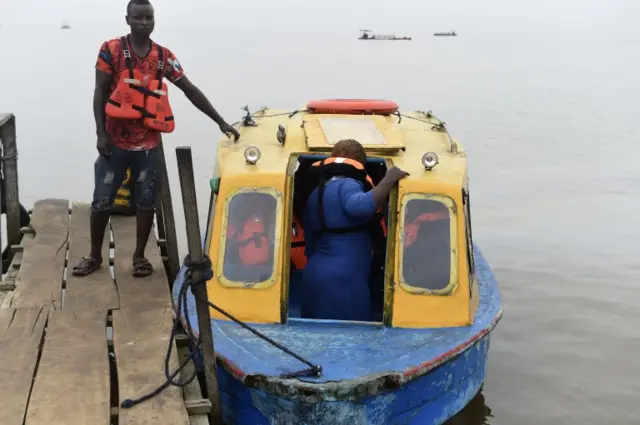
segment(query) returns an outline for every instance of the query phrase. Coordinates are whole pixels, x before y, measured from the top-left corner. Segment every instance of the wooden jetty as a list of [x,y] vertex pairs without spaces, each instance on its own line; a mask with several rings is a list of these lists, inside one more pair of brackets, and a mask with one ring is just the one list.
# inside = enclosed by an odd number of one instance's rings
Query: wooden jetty
[[[151,232],[146,255],[156,271],[147,278],[132,277],[132,255],[135,244],[135,217],[112,216],[106,232],[102,269],[86,277],[75,277],[68,269],[89,253],[89,204],[73,203],[65,199],[43,199],[34,204],[29,227],[19,229],[15,128],[14,115],[0,114],[0,133],[7,217],[7,238],[11,249],[10,268],[0,283],[0,408],[3,425],[129,425],[153,424],[164,425],[209,425],[208,416],[212,408],[197,379],[184,388],[170,386],[153,398],[129,409],[118,407],[123,399],[139,397],[152,391],[165,381],[164,364],[173,321],[173,312],[170,291],[170,264],[180,264],[166,258],[166,239],[159,242],[155,232]],[[169,368],[175,370],[188,351],[180,338]],[[164,235],[168,228],[162,223],[170,218],[165,215],[155,230]],[[190,364],[181,374],[188,377],[194,370]]]

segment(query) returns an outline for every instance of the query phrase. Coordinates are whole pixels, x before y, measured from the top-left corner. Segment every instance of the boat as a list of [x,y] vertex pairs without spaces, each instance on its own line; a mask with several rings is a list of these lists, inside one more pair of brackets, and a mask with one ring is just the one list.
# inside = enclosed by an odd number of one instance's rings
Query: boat
[[[325,425],[440,425],[463,409],[480,390],[485,378],[491,333],[502,317],[502,298],[495,276],[472,236],[467,154],[461,144],[451,136],[444,123],[430,112],[401,112],[395,101],[337,99],[312,101],[298,111],[265,108],[249,113],[237,125],[241,138],[236,142],[223,137],[217,148],[203,248],[212,265],[207,286],[223,421],[228,425],[279,425],[290,424]],[[335,142],[349,138],[358,140],[367,151],[366,172],[377,184],[392,164],[410,173],[391,192],[386,216],[388,227],[385,256],[378,295],[385,300],[376,307],[375,321],[362,322],[301,318],[302,274],[291,266],[293,215],[299,213],[317,182],[310,171],[313,163],[328,157]],[[269,257],[262,265],[243,265],[227,238],[230,227],[259,210],[261,205],[269,212],[262,235],[270,234]],[[190,270],[183,265],[174,283],[172,292],[177,318],[198,339],[199,330]],[[428,214],[437,210],[437,218],[429,217],[415,244],[408,246],[406,233],[417,214]]]
[[398,37],[394,35],[373,34],[371,30],[360,30],[361,34],[358,39],[361,40],[412,40],[412,37]]
[[71,28],[68,22],[64,21],[63,22],[61,26],[61,29],[69,29]]
[[455,36],[459,35],[454,31],[450,31],[452,32],[442,32],[434,33],[434,36]]

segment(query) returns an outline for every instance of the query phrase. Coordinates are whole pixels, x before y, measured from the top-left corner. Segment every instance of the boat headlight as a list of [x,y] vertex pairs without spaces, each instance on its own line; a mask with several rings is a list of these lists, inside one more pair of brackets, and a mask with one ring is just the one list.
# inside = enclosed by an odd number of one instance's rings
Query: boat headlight
[[439,162],[439,159],[437,154],[433,152],[426,152],[422,157],[421,161],[426,170],[430,170],[434,168]]
[[244,152],[244,156],[246,160],[247,163],[252,164],[256,164],[260,158],[261,156],[261,152],[258,148],[254,146],[249,146]]

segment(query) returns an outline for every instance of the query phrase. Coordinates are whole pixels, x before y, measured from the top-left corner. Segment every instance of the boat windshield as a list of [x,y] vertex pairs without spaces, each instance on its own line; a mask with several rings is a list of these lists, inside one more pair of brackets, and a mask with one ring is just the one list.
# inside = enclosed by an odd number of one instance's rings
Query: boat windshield
[[240,283],[244,286],[250,286],[271,280],[274,273],[274,262],[276,247],[280,238],[276,238],[277,232],[277,219],[279,202],[272,189],[257,189],[240,190],[233,195],[227,203],[223,224],[225,231],[224,257],[222,268],[222,282],[227,281]]
[[449,198],[435,195],[415,194],[407,194],[403,200],[401,226],[402,232],[403,248],[400,252],[401,273],[400,271],[401,285],[410,292],[419,293],[450,293],[456,281],[455,270],[455,240],[455,216],[453,212],[453,201]]

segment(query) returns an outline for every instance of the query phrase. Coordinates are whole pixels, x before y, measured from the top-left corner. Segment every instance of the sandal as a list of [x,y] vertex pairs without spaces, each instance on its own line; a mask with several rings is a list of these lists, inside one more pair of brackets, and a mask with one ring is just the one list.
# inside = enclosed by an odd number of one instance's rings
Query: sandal
[[133,260],[133,277],[145,277],[151,275],[153,271],[153,267],[149,261],[145,258],[138,258]]
[[95,259],[91,257],[83,257],[81,261],[72,269],[72,274],[75,276],[86,276],[101,268],[101,260],[100,262]]

